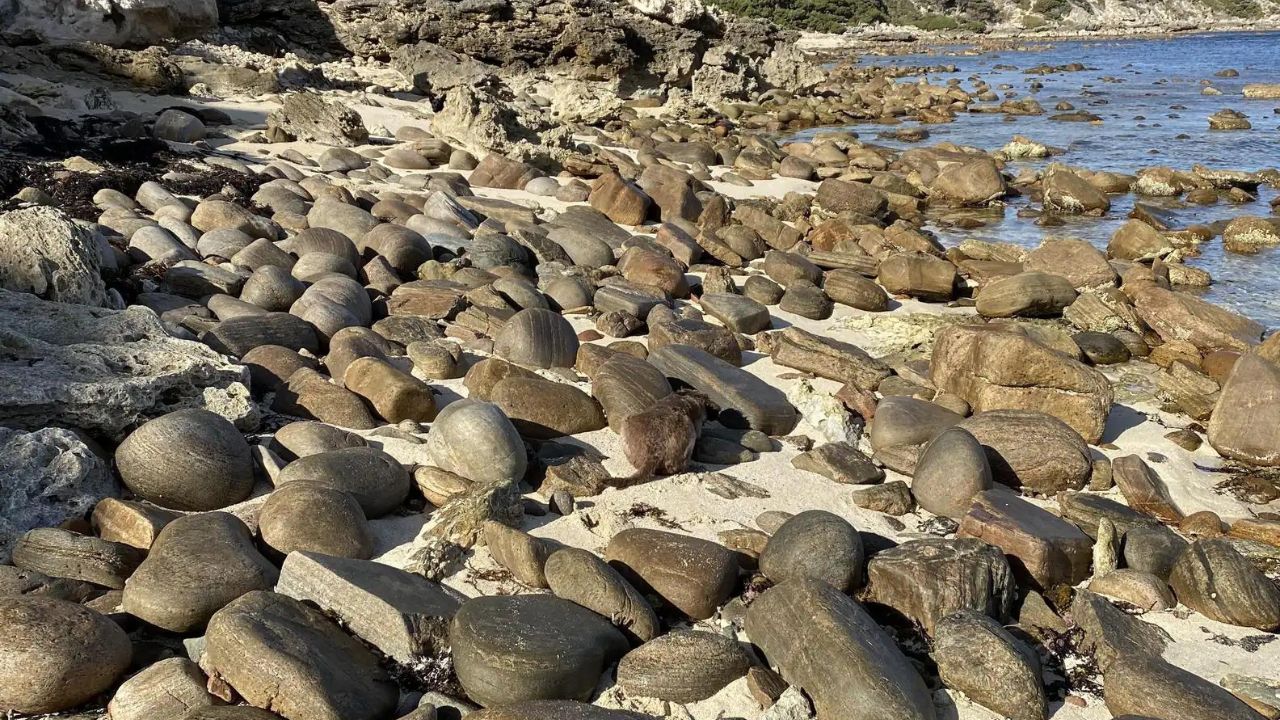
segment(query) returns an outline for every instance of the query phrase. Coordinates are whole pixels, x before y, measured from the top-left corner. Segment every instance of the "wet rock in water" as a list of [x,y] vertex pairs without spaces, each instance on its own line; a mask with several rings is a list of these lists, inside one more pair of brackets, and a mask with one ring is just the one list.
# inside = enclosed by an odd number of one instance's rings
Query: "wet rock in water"
[[1280,400],[1280,367],[1257,355],[1245,353],[1236,363],[1217,400],[1208,428],[1208,440],[1215,450],[1227,457],[1256,465],[1271,466],[1280,465]]
[[600,403],[575,386],[538,377],[508,377],[494,386],[490,398],[510,419],[520,433],[529,438],[546,439],[588,432],[602,428],[607,424]]
[[101,276],[101,263],[98,244],[93,234],[76,223],[62,211],[48,207],[32,207],[0,213],[0,287],[14,292],[30,293],[49,301],[99,306],[107,305],[106,287]]
[[130,546],[58,528],[37,528],[27,532],[12,547],[12,562],[16,567],[54,577],[83,581],[114,589],[123,589],[125,581],[142,560],[142,554]]
[[1157,656],[1143,655],[1126,655],[1111,664],[1102,677],[1106,708],[1116,717],[1125,716],[1167,718],[1182,720],[1257,720],[1259,714],[1227,690],[1207,680],[1171,664]]
[[1084,634],[1080,642],[1081,649],[1094,655],[1101,669],[1107,670],[1113,662],[1122,661],[1125,657],[1142,656],[1160,657],[1171,639],[1167,632],[1155,625],[1146,622],[1125,612],[1106,599],[1088,590],[1077,590],[1071,605],[1071,617]]
[[1103,215],[1110,209],[1110,201],[1104,192],[1068,168],[1055,164],[1046,170],[1043,177],[1043,200],[1045,208],[1061,213],[1091,215]]
[[867,565],[868,583],[861,595],[865,602],[891,608],[910,620],[920,624],[930,635],[941,618],[961,610],[973,610],[1003,622],[1011,613],[1018,588],[1008,563],[999,548],[972,538],[926,538],[910,541],[875,554]]
[[798,514],[789,519],[773,534],[760,557],[760,572],[776,584],[802,578],[812,578],[826,583],[844,592],[861,586],[864,555],[861,537],[849,522],[837,515],[823,510],[810,510]]
[[202,627],[214,613],[245,593],[273,587],[279,572],[257,550],[248,529],[242,521],[228,514],[219,512],[185,516],[172,521],[160,533],[146,558],[125,584],[122,606],[125,611],[157,627],[179,633]]
[[297,481],[348,493],[354,498],[369,517],[374,518],[386,515],[404,502],[409,492],[411,481],[409,474],[393,457],[378,449],[366,447],[355,447],[335,450],[302,457],[290,463],[282,469],[274,482],[278,488]]
[[1248,120],[1246,115],[1230,108],[1216,111],[1208,117],[1209,130],[1248,130],[1252,128],[1251,124]]
[[695,702],[710,697],[734,680],[745,675],[752,662],[737,641],[715,633],[700,631],[676,631],[652,640],[628,653],[618,664],[617,675],[618,683],[628,694],[681,703]]
[[993,410],[978,413],[959,423],[958,427],[973,435],[983,447],[995,481],[1008,486],[1046,495],[1065,490],[1079,490],[1085,486],[1093,472],[1093,461],[1088,447],[1078,433],[1061,420],[1047,413],[1019,410]]
[[522,479],[527,468],[527,459],[523,443],[514,425],[496,405],[468,400],[453,402],[438,414],[427,439],[427,449],[432,462],[438,467],[474,482],[510,483]]
[[647,359],[667,375],[689,385],[707,395],[711,402],[720,409],[719,419],[722,424],[732,427],[757,429],[772,435],[789,433],[798,421],[798,414],[783,392],[760,379],[700,349],[683,345],[667,345],[651,352]]
[[1256,253],[1262,248],[1273,246],[1280,244],[1280,228],[1270,220],[1262,217],[1245,216],[1235,218],[1228,223],[1222,232],[1224,247],[1230,251],[1244,253]]
[[247,399],[246,370],[204,346],[171,337],[156,314],[143,306],[116,311],[68,303],[45,302],[30,294],[0,290],[0,321],[7,331],[0,340],[0,423],[12,427],[35,429],[51,425],[82,429],[118,440],[141,421],[182,408],[206,407],[248,427],[257,424],[257,412],[232,402],[239,392]]
[[1002,716],[1014,720],[1044,720],[1047,716],[1046,696],[1038,656],[991,618],[971,611],[962,611],[943,618],[936,627],[932,656],[937,663],[941,679],[948,687],[961,691],[972,700]]
[[651,720],[652,716],[631,711],[608,709],[581,702],[562,700],[538,700],[516,704],[485,708],[467,716],[476,720]]
[[181,510],[202,511],[219,509],[244,500],[253,487],[253,463],[248,443],[232,423],[217,414],[202,409],[187,409],[177,411],[145,423],[126,438],[116,451],[116,463],[124,484],[138,496],[163,507]]
[[304,481],[291,483],[275,490],[261,507],[258,518],[259,530],[264,544],[282,555],[287,555],[295,551],[309,551],[337,557],[367,559],[373,554],[374,542],[364,511],[357,500],[348,493],[313,483]]
[[121,685],[108,705],[108,713],[113,720],[150,720],[163,717],[174,718],[185,718],[188,710],[212,707],[221,703],[206,690],[207,678],[197,665],[189,659],[176,657],[162,660],[146,668]]
[[0,516],[0,562],[8,562],[10,549],[21,535],[30,529],[58,525],[68,520],[83,517],[100,498],[117,494],[118,488],[106,463],[76,433],[60,428],[46,428],[29,433],[0,427],[0,476],[6,479],[0,487],[0,504],[5,510]]
[[1060,315],[1063,309],[1075,301],[1077,294],[1071,282],[1062,275],[1028,271],[996,280],[983,286],[978,293],[976,307],[981,316],[994,318],[1025,317],[1051,317]]
[[982,444],[968,431],[960,427],[952,427],[943,431],[924,447],[917,462],[911,485],[911,492],[921,507],[935,514],[959,520],[968,512],[974,495],[993,487],[992,471]]
[[562,548],[552,553],[545,562],[545,579],[552,592],[558,597],[571,601],[609,619],[627,636],[644,643],[659,635],[660,626],[655,612],[639,591],[611,566],[589,551],[576,548]]
[[959,534],[963,537],[975,537],[1001,548],[1009,557],[1014,570],[1029,580],[1035,588],[1048,588],[1064,583],[1073,585],[1088,578],[1093,546],[1092,540],[1074,525],[1024,500],[1002,487],[978,493],[970,510],[960,523]]
[[364,560],[332,557],[310,552],[294,552],[287,557],[282,567],[276,592],[301,601],[311,603],[330,616],[338,619],[352,633],[396,661],[407,664],[442,653],[448,645],[448,624],[460,604],[456,595],[426,578],[383,564]]
[[450,628],[450,643],[458,678],[469,697],[483,706],[501,706],[535,700],[585,700],[590,696],[605,668],[624,654],[628,646],[625,637],[605,619],[578,605],[555,597],[543,595],[477,597],[464,602],[455,615]]
[[738,562],[733,553],[719,544],[698,538],[664,531],[635,528],[623,530],[612,537],[605,551],[605,559],[642,592],[655,594],[671,607],[696,620],[711,617],[730,595],[738,574]]
[[225,682],[251,705],[270,709],[288,720],[372,720],[389,716],[398,701],[398,691],[372,653],[318,611],[282,594],[259,591],[247,594],[223,608],[209,622],[202,661],[212,677]]
[[1184,551],[1174,565],[1169,581],[1179,602],[1217,621],[1271,632],[1280,628],[1280,589],[1225,539],[1207,539],[1194,542]]
[[25,597],[0,597],[0,655],[6,659],[0,666],[0,710],[35,715],[64,711],[78,706],[111,687],[128,669],[132,654],[131,640],[113,620],[72,602],[50,598],[29,596]]
[[792,459],[792,466],[799,470],[814,473],[841,484],[863,485],[877,483],[883,480],[885,475],[884,470],[876,466],[854,443],[847,441],[841,441],[824,444],[812,450],[804,452]]
[[[1054,415],[1070,426],[1090,443],[1100,440],[1113,399],[1112,385],[1100,372],[1061,354],[1023,334],[978,326],[951,326],[938,332],[932,356],[932,379],[938,388],[963,398],[978,412],[1001,409],[1034,410]],[[981,368],[976,365],[976,358],[981,358]]]
[[825,583],[809,578],[800,578],[768,589],[749,606],[746,619],[747,634],[788,682],[803,689],[813,700],[818,716],[862,720],[891,717],[903,720],[933,720],[936,716],[930,693],[918,673],[894,643],[857,602]]
[[532,536],[516,528],[509,527],[499,522],[488,520],[481,525],[486,546],[496,562],[509,571],[516,580],[529,587],[538,588],[548,587],[545,566],[550,555],[555,551],[557,543]]
[[517,313],[503,325],[495,339],[495,352],[498,356],[517,364],[537,368],[572,367],[576,358],[579,342],[569,322],[556,312],[541,308],[528,308]]

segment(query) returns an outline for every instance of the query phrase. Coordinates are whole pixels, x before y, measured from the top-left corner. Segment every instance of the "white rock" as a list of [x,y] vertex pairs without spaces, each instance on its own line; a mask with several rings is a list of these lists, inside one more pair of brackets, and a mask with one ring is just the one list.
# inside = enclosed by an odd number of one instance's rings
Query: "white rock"
[[801,380],[788,390],[787,398],[800,413],[803,423],[811,429],[810,435],[817,441],[828,442],[850,441],[856,443],[861,433],[852,416],[845,408],[843,404],[831,394],[815,389],[809,380]]

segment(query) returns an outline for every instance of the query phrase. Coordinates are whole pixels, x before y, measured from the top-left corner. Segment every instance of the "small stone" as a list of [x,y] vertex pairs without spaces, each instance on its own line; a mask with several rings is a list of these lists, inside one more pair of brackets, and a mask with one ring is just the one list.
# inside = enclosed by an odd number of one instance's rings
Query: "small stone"
[[850,500],[855,506],[896,517],[907,514],[915,508],[915,502],[906,484],[901,481],[894,481],[853,491],[850,496]]
[[867,485],[881,482],[885,476],[883,469],[878,467],[850,441],[839,441],[825,444],[796,456],[792,461],[792,466],[799,470],[815,473],[840,484]]

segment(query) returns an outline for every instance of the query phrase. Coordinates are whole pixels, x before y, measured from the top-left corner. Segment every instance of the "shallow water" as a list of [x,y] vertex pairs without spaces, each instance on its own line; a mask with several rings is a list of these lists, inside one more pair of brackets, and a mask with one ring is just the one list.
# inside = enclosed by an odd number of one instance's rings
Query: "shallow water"
[[[964,114],[951,123],[925,126],[931,136],[921,143],[910,144],[875,137],[882,131],[916,125],[913,121],[894,126],[867,124],[848,126],[868,142],[903,148],[948,141],[995,151],[1018,133],[1068,152],[1051,160],[1094,169],[1131,173],[1157,164],[1188,170],[1196,162],[1213,168],[1256,170],[1280,166],[1280,101],[1243,99],[1241,89],[1250,82],[1280,82],[1280,33],[1227,33],[1151,39],[1058,42],[1043,50],[960,55],[945,47],[932,54],[867,59],[868,64],[903,66],[955,65],[957,72],[928,74],[929,81],[937,85],[958,77],[966,89],[974,89],[969,77],[978,75],[1003,97],[1035,97],[1047,114],[1006,120],[1003,114]],[[1273,328],[1280,324],[1280,247],[1249,256],[1224,252],[1219,238],[1202,245],[1202,255],[1187,261],[1212,273],[1216,283],[1205,292],[1205,299],[1235,308]],[[1112,211],[1104,218],[1067,218],[1066,226],[1041,228],[1015,214],[1030,203],[1024,198],[1013,199],[1000,217],[972,231],[932,225],[944,245],[953,245],[968,237],[1034,246],[1047,236],[1082,237],[1102,248],[1131,210],[1135,195],[1113,196]],[[1180,226],[1222,220],[1246,214],[1268,215],[1275,191],[1263,185],[1257,203],[1192,206],[1173,199],[1142,199],[1175,211]],[[1253,125],[1252,131],[1209,131],[1207,116],[1226,107],[1245,112]],[[1103,117],[1101,124],[1050,121],[1060,100]],[[1022,71],[1041,64],[1057,66],[1081,62],[1087,70],[1030,76]],[[1010,163],[1009,171],[1016,176],[1021,166],[1041,166],[1047,161]],[[1213,74],[1228,67],[1240,72],[1237,78],[1218,78]],[[1220,96],[1202,95],[1203,80],[1224,93]],[[812,137],[814,130],[799,133],[797,140]],[[1032,81],[1039,81],[1045,87],[1031,92]]]

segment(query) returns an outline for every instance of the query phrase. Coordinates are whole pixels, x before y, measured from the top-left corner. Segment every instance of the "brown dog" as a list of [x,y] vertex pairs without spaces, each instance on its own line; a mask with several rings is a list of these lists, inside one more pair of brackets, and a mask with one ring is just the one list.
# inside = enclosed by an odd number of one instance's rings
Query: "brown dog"
[[658,474],[669,475],[680,473],[687,467],[706,416],[707,397],[695,392],[685,391],[666,396],[646,410],[624,419],[620,428],[625,456],[638,471],[632,476],[614,479],[613,485],[624,487],[645,482]]

